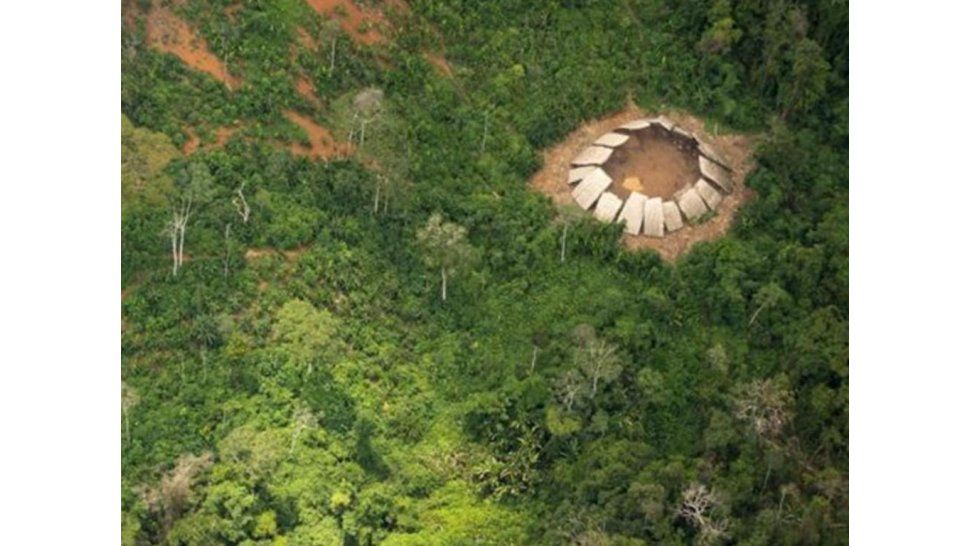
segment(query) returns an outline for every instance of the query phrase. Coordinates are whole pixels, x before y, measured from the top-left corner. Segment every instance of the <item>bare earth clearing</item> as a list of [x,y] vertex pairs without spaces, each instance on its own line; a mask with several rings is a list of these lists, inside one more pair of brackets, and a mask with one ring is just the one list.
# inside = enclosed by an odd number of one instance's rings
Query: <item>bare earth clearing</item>
[[653,132],[633,133],[629,142],[618,148],[604,166],[604,170],[615,180],[620,181],[620,185],[615,185],[612,191],[624,200],[634,190],[646,195],[668,199],[678,190],[695,182],[700,175],[696,159],[671,139]]
[[189,24],[177,16],[159,0],[154,0],[146,18],[146,27],[147,41],[152,47],[175,55],[191,68],[211,75],[233,89],[239,85],[239,80],[229,73],[223,62],[208,50],[206,43]]
[[288,110],[283,113],[289,120],[302,128],[308,135],[310,142],[309,148],[301,143],[295,142],[291,144],[290,151],[295,155],[301,155],[307,157],[326,160],[338,156],[343,157],[349,155],[353,149],[349,143],[337,143],[329,130],[319,125],[312,120],[292,110]]
[[[385,42],[385,34],[389,30],[390,26],[383,12],[377,9],[358,6],[353,0],[307,0],[308,4],[319,13],[328,17],[337,19],[345,33],[356,42],[362,45],[373,45]],[[402,0],[388,3],[390,8],[402,11],[406,10],[406,6]]]
[[[671,111],[663,113],[678,126],[694,133],[718,152],[733,170],[734,190],[725,196],[713,218],[696,225],[687,224],[680,230],[660,238],[624,234],[623,243],[631,250],[649,248],[655,250],[666,261],[674,261],[698,242],[707,241],[723,236],[730,226],[739,207],[755,194],[746,185],[746,177],[754,166],[752,155],[753,141],[751,136],[734,134],[713,134],[705,130],[703,121],[683,112]],[[621,124],[640,118],[658,116],[661,112],[646,112],[631,103],[626,109],[611,116],[586,123],[569,135],[561,142],[543,152],[544,167],[532,177],[529,183],[532,188],[549,196],[555,205],[560,208],[573,205],[572,189],[567,182],[570,163],[576,155],[598,138]],[[696,172],[696,165],[681,165],[679,159],[667,151],[652,159],[648,156],[634,163],[632,168],[642,169],[654,175],[654,181],[676,187],[677,181]],[[622,179],[620,184],[615,184],[614,189],[629,192],[631,188],[621,189]],[[647,192],[655,191],[661,196],[662,186]]]

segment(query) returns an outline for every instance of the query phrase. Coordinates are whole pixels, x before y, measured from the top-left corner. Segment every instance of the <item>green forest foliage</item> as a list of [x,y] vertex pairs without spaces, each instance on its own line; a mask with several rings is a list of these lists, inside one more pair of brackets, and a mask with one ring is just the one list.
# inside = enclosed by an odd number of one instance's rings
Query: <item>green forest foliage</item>
[[[771,0],[488,1],[414,0],[384,44],[360,47],[300,0],[242,2],[190,0],[176,8],[243,83],[234,90],[145,45],[144,21],[122,33],[123,332],[122,336],[123,544],[191,545],[744,544],[845,544],[848,535],[848,3]],[[728,237],[699,245],[673,265],[619,246],[620,229],[580,217],[564,226],[549,200],[525,187],[545,148],[585,121],[620,109],[630,98],[645,108],[685,108],[725,130],[750,132],[761,142],[748,184],[758,195],[741,210]],[[358,154],[325,162],[292,156],[280,143],[306,138],[281,113],[288,108],[325,123],[341,140],[355,128],[355,97],[371,88],[384,93]],[[193,203],[184,238],[185,263],[174,277],[166,225],[190,194]],[[204,136],[229,123],[243,127],[224,146],[181,155],[187,125]],[[313,81],[321,103],[309,103],[292,85],[297,73]],[[424,58],[426,52],[446,53],[455,78],[443,76]],[[320,42],[317,52],[300,43],[297,27]],[[442,271],[448,272],[447,300],[441,297]]]

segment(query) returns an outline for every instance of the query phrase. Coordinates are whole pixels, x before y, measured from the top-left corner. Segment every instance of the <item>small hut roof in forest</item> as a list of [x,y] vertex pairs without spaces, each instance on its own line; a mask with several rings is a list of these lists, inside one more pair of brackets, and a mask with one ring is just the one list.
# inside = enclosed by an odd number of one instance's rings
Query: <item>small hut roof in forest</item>
[[584,166],[582,167],[577,167],[569,170],[568,179],[568,183],[571,185],[575,184],[579,182],[586,176],[599,167],[593,166]]
[[573,190],[572,195],[581,208],[585,210],[590,208],[596,201],[599,196],[607,189],[613,180],[601,169],[597,168],[584,178]]
[[622,199],[612,192],[606,191],[599,197],[594,212],[594,216],[601,221],[608,223],[613,221],[616,217],[623,203]]
[[598,146],[589,146],[577,155],[573,160],[571,164],[575,166],[594,165],[602,165],[609,159],[614,149]]
[[694,220],[700,217],[707,211],[707,207],[695,189],[691,188],[685,192],[678,198],[677,202],[680,209],[689,220]]
[[663,209],[664,223],[668,232],[678,231],[683,226],[681,214],[680,210],[674,201],[664,201],[662,205]]
[[695,183],[695,188],[700,196],[711,210],[715,210],[722,198],[719,192],[705,180],[702,178]]
[[628,141],[630,137],[630,135],[612,132],[600,136],[594,143],[595,145],[613,148],[620,146]]
[[647,199],[644,203],[643,218],[643,231],[645,235],[656,237],[662,237],[664,233],[664,225],[662,200],[659,196]]
[[643,219],[643,208],[647,197],[639,192],[632,192],[627,199],[620,213],[619,220],[626,221],[625,230],[626,233],[636,235],[640,233]]
[[703,155],[699,155],[698,159],[701,175],[706,179],[712,182],[726,192],[730,192],[732,188],[730,174],[725,168],[710,160]]

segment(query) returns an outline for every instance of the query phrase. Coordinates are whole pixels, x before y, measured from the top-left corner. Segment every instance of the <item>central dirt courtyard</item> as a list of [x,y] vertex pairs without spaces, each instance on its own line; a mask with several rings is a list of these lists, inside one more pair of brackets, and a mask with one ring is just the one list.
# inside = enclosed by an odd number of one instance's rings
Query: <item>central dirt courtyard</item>
[[630,139],[624,144],[616,149],[612,156],[603,166],[604,171],[619,183],[613,185],[612,191],[624,200],[631,192],[636,191],[648,195],[670,199],[679,190],[691,184],[700,177],[696,154],[692,155],[685,144],[670,137],[666,131],[652,127],[647,130],[631,134]]

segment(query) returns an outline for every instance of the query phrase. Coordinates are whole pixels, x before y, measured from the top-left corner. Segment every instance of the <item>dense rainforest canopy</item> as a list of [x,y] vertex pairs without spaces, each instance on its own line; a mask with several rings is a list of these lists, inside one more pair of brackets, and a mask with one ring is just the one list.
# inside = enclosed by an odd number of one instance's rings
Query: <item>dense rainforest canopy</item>
[[[848,2],[773,0],[469,1],[343,2],[192,0],[171,3],[136,0],[122,6],[122,531],[124,544],[212,545],[845,544],[848,539]],[[653,111],[681,109],[724,129],[749,134],[758,142],[757,167],[746,182],[757,195],[741,209],[728,236],[698,245],[674,263],[622,248],[620,226],[574,217],[563,254],[560,211],[526,185],[545,149],[588,120],[615,112],[631,102]],[[152,40],[161,9],[190,29],[219,70],[198,70]],[[316,150],[321,130],[332,137],[332,149]],[[361,12],[382,17],[339,26]]]

